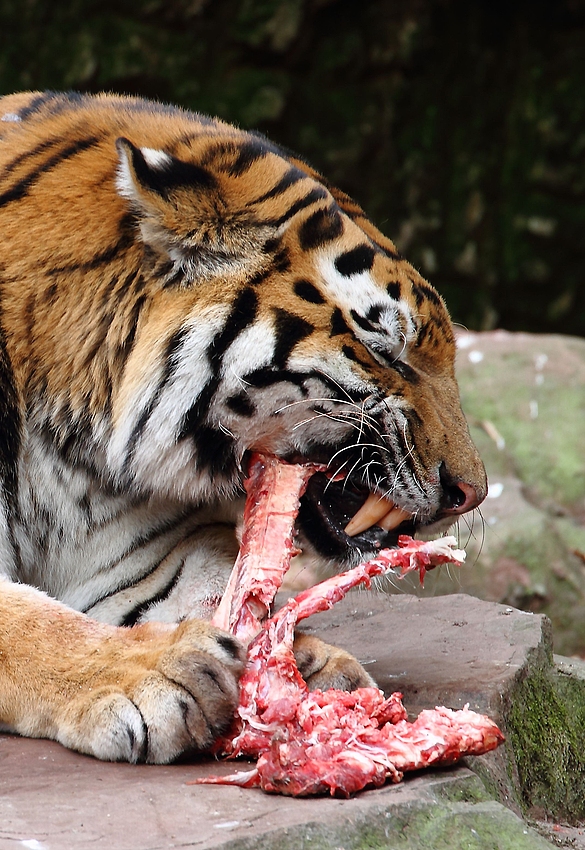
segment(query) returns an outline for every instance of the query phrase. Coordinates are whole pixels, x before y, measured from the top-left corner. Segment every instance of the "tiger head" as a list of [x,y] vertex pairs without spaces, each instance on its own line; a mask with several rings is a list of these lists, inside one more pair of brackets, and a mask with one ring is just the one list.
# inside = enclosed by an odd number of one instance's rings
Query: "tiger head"
[[[326,469],[312,477],[298,518],[304,534],[322,556],[349,563],[396,541],[397,534],[447,522],[476,507],[486,494],[485,473],[462,414],[454,370],[455,342],[450,319],[440,296],[398,253],[351,199],[331,186],[303,161],[260,136],[199,115],[130,98],[31,94],[4,98],[0,140],[0,224],[4,237],[2,306],[11,323],[6,345],[26,428],[45,434],[62,457],[91,471],[97,481],[113,489],[190,504],[233,499],[240,493],[248,453],[258,449],[290,460],[322,463]],[[359,510],[368,499],[374,514]]]

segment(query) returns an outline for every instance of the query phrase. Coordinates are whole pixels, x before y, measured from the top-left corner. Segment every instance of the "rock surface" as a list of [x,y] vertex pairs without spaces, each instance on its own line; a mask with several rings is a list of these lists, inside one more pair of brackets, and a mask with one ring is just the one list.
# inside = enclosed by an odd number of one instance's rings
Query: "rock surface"
[[[239,850],[247,848],[376,848],[473,850],[529,850],[552,846],[517,816],[525,802],[509,744],[488,756],[470,759],[468,765],[442,771],[430,771],[411,776],[400,785],[365,792],[352,799],[287,799],[240,788],[188,786],[184,782],[208,772],[233,771],[234,764],[219,765],[211,761],[161,767],[106,764],[67,751],[54,743],[0,735],[0,850],[21,846],[43,850],[73,850],[90,846],[99,850],[152,850],[174,846]],[[460,595],[431,600],[357,592],[329,612],[309,620],[311,630],[359,655],[387,691],[403,690],[409,712],[441,703],[456,708],[467,702],[475,709],[488,712],[507,729],[510,702],[518,682],[550,664],[550,634],[547,619]]]
[[585,340],[569,337],[500,332],[459,334],[457,371],[463,403],[473,437],[486,465],[490,486],[489,495],[477,513],[458,522],[460,541],[469,554],[465,568],[427,575],[423,592],[413,578],[395,583],[395,590],[425,596],[464,592],[485,599],[548,615],[553,624],[555,651],[567,655],[585,655],[585,425]]

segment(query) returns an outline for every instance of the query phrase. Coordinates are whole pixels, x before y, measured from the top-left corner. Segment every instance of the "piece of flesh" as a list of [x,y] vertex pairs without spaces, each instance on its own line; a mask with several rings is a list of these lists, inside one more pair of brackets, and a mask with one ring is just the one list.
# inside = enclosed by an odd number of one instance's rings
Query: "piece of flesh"
[[400,537],[398,549],[383,550],[372,560],[304,591],[264,623],[260,622],[281,583],[294,549],[293,530],[300,495],[310,475],[289,468],[278,474],[282,461],[257,455],[252,458],[247,487],[248,502],[240,554],[223,601],[213,622],[245,640],[260,629],[248,648],[248,663],[240,683],[240,702],[233,730],[218,743],[217,750],[231,757],[241,755],[259,759],[254,769],[222,777],[207,777],[195,782],[241,785],[296,796],[327,793],[348,796],[364,788],[400,780],[405,771],[437,764],[451,764],[465,755],[486,753],[504,740],[499,728],[488,718],[465,709],[456,712],[444,707],[422,712],[414,723],[409,723],[399,693],[387,697],[377,688],[363,688],[350,693],[335,690],[310,692],[298,670],[293,653],[294,629],[298,621],[326,609],[342,598],[349,589],[391,569],[400,568],[402,574],[418,569],[421,579],[427,569],[445,562],[461,563],[465,554],[453,548],[453,537],[425,543]]

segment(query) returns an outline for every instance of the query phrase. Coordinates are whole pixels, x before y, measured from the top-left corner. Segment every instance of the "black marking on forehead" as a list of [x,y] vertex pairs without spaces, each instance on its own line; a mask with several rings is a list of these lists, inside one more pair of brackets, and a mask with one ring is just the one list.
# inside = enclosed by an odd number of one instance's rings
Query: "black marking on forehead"
[[236,159],[228,168],[228,173],[232,176],[240,176],[248,170],[257,161],[267,156],[270,151],[268,145],[258,139],[250,139],[240,144]]
[[241,139],[217,140],[209,145],[201,161],[203,165],[211,165],[219,172],[223,172],[235,177],[240,176],[246,172],[254,163],[263,158],[271,151],[271,147],[266,140],[245,137]]
[[336,205],[332,205],[325,209],[318,209],[305,220],[301,225],[299,229],[299,242],[302,249],[307,250],[314,249],[338,238],[343,234],[343,220],[338,210]]
[[247,202],[247,206],[251,206],[268,200],[281,194],[291,186],[300,181],[307,178],[307,174],[292,166],[283,176],[273,188],[269,190],[262,195],[252,201]]
[[305,279],[301,279],[294,282],[293,289],[296,295],[307,302],[315,304],[325,304],[325,299],[313,283]]
[[401,296],[401,285],[399,281],[391,281],[386,284],[386,289],[391,298],[396,300],[400,300]]
[[314,330],[314,326],[310,323],[295,314],[280,308],[274,308],[275,318],[275,333],[276,339],[273,360],[276,366],[281,369],[285,367],[291,352],[296,345],[303,339],[310,335]]
[[353,335],[353,333],[347,324],[343,315],[339,308],[335,308],[332,314],[331,321],[331,326],[330,337],[338,335],[348,334]]
[[346,277],[371,269],[373,265],[376,252],[371,246],[365,244],[356,247],[338,256],[335,261],[335,267],[339,273]]
[[265,223],[276,227],[279,227],[284,224],[297,213],[320,200],[327,198],[327,191],[322,187],[315,187],[304,197],[294,202],[285,213],[278,218],[266,221]]

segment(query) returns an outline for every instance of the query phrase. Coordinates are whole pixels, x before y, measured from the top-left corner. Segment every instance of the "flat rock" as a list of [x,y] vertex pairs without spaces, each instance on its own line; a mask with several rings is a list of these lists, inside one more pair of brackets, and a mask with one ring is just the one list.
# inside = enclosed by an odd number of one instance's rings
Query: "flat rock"
[[[192,786],[185,783],[206,774],[233,771],[235,763],[219,764],[210,760],[166,766],[107,764],[68,751],[53,742],[30,740],[0,735],[0,850],[24,846],[33,850],[75,850],[90,847],[100,850],[153,850],[172,847],[221,848],[336,848],[340,850],[363,847],[430,848],[551,848],[549,844],[496,799],[499,767],[493,763],[495,754],[469,760],[470,766],[488,781],[489,790],[468,767],[460,766],[444,771],[429,771],[408,777],[403,783],[361,793],[351,800],[325,798],[293,799],[228,786]],[[458,709],[464,702],[502,722],[506,695],[517,677],[533,657],[548,650],[547,619],[460,595],[441,598],[385,597],[365,592],[351,594],[330,612],[311,619],[310,630],[360,656],[387,692],[402,690],[407,709],[415,714],[422,708],[442,704]],[[500,798],[504,800],[508,790],[502,784]]]

